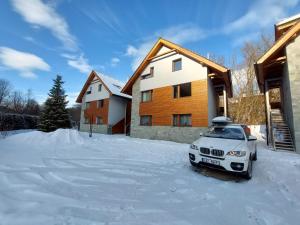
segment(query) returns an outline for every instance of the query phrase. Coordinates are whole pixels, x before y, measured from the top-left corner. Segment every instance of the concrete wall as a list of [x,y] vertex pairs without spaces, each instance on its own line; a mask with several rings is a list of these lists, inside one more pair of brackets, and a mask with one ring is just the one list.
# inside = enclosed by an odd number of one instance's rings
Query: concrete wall
[[209,126],[212,125],[212,119],[217,116],[217,109],[216,100],[217,96],[212,83],[211,79],[207,79],[208,85],[208,122]]
[[208,128],[194,127],[184,127],[162,126],[140,126],[139,106],[141,101],[140,88],[140,83],[141,81],[139,77],[133,86],[132,91],[132,103],[131,124],[131,128],[130,135],[133,137],[149,139],[156,139],[167,140],[185,143],[191,143],[198,138],[200,133],[206,130]]
[[[154,67],[154,73],[153,77],[147,79],[141,80],[140,91],[144,91],[162,87],[180,84],[194,81],[199,80],[207,79],[207,67],[203,66],[199,63],[191,59],[179,54],[173,52],[157,58],[151,61],[141,74],[143,75],[150,73],[150,67]],[[182,59],[182,70],[172,72],[172,61],[180,58]]]
[[290,83],[291,99],[293,115],[294,131],[294,137],[297,152],[300,153],[300,36],[298,36],[295,40],[286,47],[286,50],[288,66],[289,77]]
[[113,125],[114,125],[118,122],[125,117],[125,113],[127,100],[123,98],[116,96],[111,96],[110,99],[109,105],[109,109],[108,124]]

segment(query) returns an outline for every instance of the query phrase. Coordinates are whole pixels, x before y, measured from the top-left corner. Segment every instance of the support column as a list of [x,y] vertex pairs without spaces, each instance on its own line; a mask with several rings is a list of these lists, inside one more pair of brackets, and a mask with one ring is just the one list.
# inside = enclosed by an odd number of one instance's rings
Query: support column
[[223,90],[223,96],[224,100],[223,98],[224,102],[223,100],[224,104],[224,116],[227,117],[228,116],[227,107],[227,95],[226,88],[224,85]]
[[268,82],[269,81],[265,80],[264,92],[265,96],[266,113],[267,136],[267,143],[269,146],[272,142],[272,140],[271,133],[272,135],[271,128],[272,130],[271,125],[270,110],[269,93],[269,89]]

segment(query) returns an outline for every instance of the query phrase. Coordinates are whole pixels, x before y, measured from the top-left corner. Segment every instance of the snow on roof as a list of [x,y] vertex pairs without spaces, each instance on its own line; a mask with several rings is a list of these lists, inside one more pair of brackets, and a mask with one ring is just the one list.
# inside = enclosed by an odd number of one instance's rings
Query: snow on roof
[[294,20],[299,19],[300,19],[300,13],[298,14],[297,14],[293,16],[286,18],[283,19],[276,24],[276,26],[278,26]]
[[114,95],[116,95],[128,98],[132,98],[131,96],[123,93],[121,93],[121,91],[125,84],[124,83],[109,76],[103,74],[99,72],[96,72],[99,77],[105,84],[112,93]]

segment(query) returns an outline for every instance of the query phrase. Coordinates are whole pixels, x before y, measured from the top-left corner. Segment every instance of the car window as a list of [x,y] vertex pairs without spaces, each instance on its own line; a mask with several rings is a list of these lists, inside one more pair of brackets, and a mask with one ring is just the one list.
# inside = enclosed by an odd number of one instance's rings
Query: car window
[[204,134],[204,136],[208,137],[219,138],[230,139],[243,140],[245,139],[243,131],[239,128],[227,127],[211,127],[209,131]]

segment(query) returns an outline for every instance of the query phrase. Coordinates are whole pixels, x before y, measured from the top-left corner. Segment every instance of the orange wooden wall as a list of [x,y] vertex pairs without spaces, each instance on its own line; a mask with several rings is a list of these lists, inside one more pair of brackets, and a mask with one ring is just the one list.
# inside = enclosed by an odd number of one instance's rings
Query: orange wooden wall
[[98,116],[102,117],[103,121],[103,124],[108,124],[108,116],[109,102],[109,98],[105,99],[102,100],[104,100],[103,107],[101,108],[97,108],[97,101],[92,101],[90,102],[90,106],[89,108],[84,110],[84,115],[90,118],[93,118],[93,124],[96,124],[96,117]]
[[192,94],[190,97],[186,97],[174,99],[173,96],[173,86],[162,87],[162,88],[153,89],[152,97],[152,101],[148,102],[141,102],[139,111],[140,115],[152,115],[152,125],[163,126],[172,126],[173,121],[173,114],[192,114],[192,127],[208,127],[208,91],[207,80],[201,80],[192,82]]

